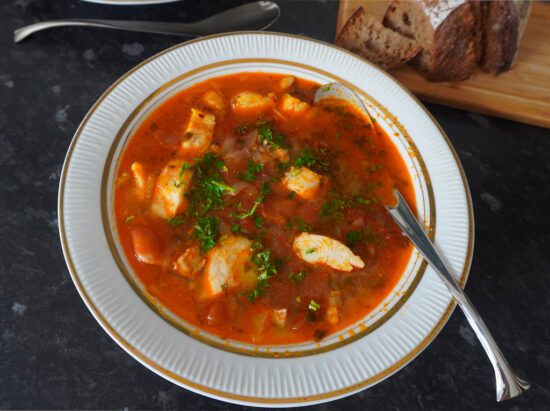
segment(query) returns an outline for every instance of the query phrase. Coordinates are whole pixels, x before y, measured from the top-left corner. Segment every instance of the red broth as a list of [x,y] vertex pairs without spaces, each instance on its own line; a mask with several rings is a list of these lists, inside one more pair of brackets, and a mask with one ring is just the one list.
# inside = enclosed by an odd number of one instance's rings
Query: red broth
[[[115,214],[119,237],[127,259],[149,293],[174,313],[188,322],[221,337],[256,344],[285,344],[319,340],[360,320],[384,300],[399,280],[412,253],[412,248],[384,208],[384,204],[394,202],[392,188],[399,188],[410,205],[415,203],[411,180],[406,165],[391,141],[379,125],[371,127],[359,111],[340,100],[332,100],[314,107],[312,98],[319,85],[307,80],[278,74],[242,73],[210,79],[180,92],[160,105],[143,123],[131,138],[121,157],[115,188]],[[191,109],[199,110],[191,120]]]

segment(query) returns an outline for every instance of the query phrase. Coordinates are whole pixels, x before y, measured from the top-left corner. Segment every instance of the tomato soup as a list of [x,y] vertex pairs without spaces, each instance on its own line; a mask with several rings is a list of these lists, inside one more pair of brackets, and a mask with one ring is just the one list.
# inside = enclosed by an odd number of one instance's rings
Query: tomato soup
[[255,344],[286,344],[319,340],[360,320],[384,300],[399,280],[411,256],[412,248],[383,206],[394,202],[393,189],[398,187],[410,205],[416,203],[408,168],[390,139],[376,122],[372,122],[353,106],[341,100],[329,99],[314,104],[313,97],[320,84],[292,76],[266,73],[240,73],[210,79],[178,93],[163,103],[145,119],[128,143],[121,157],[115,184],[115,216],[120,241],[131,266],[150,294],[179,317],[199,328],[224,338]]

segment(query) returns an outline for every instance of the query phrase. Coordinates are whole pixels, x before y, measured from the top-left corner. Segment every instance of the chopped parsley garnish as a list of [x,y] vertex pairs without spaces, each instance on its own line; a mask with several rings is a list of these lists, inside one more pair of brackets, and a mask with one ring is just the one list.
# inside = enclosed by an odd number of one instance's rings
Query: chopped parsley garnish
[[290,162],[283,162],[279,161],[276,166],[276,172],[279,177],[283,175],[288,169],[290,166]]
[[297,168],[293,170],[292,169],[291,176],[292,177],[296,177],[299,173],[300,175],[300,170],[301,169]]
[[288,220],[287,224],[287,228],[292,228],[296,226],[300,232],[309,232],[313,231],[314,227],[312,224],[307,224],[303,219],[298,217],[299,218],[294,218],[290,220]]
[[307,167],[314,170],[323,171],[328,171],[330,163],[328,161],[319,159],[312,150],[308,149],[303,149],[299,155],[295,160],[294,164],[298,167]]
[[292,191],[286,196],[290,199],[294,199],[296,195],[296,191],[292,190],[294,191]]
[[220,170],[226,169],[224,160],[218,159],[221,154],[206,153],[201,159],[195,159],[196,163],[192,165],[184,164],[180,173],[181,176],[185,170],[193,168],[195,169],[193,176],[193,187],[185,196],[189,201],[190,204],[189,211],[192,215],[201,216],[210,210],[220,208],[223,204],[222,195],[227,191],[237,191],[236,189],[226,184],[220,174]]
[[236,234],[241,231],[242,231],[242,226],[239,224],[234,224],[236,225],[232,225],[230,228],[233,233]]
[[242,179],[249,182],[253,181],[257,179],[257,175],[263,168],[264,164],[262,163],[255,163],[254,161],[250,160],[249,159],[247,170],[246,170],[242,173],[238,173],[237,176]]
[[242,136],[246,134],[249,130],[250,129],[250,125],[249,123],[245,123],[237,126],[236,125],[235,132],[236,134],[240,136]]
[[343,211],[349,207],[346,201],[341,199],[335,198],[331,198],[327,203],[323,204],[319,212],[320,216],[324,219],[331,217],[343,217]]
[[271,189],[268,183],[267,182],[263,182],[260,189],[260,193],[256,200],[255,201],[253,206],[249,211],[241,213],[237,213],[233,212],[231,214],[232,217],[237,217],[235,218],[243,219],[252,216],[256,210],[257,206],[264,201],[266,196],[270,193]]
[[311,254],[315,252],[317,250],[314,248],[310,248],[312,249],[308,249],[305,253],[307,254]]
[[217,242],[217,238],[219,231],[219,218],[216,216],[205,216],[203,217],[197,217],[192,235],[199,241],[202,251],[207,251],[211,249],[215,246]]
[[132,216],[128,216],[124,221],[125,224],[127,224],[131,222],[135,217],[134,215],[130,215]]
[[303,270],[298,273],[291,272],[288,276],[288,279],[292,282],[290,283],[295,284],[304,280],[305,278],[309,273],[308,271],[304,270]]
[[260,242],[256,242],[250,247],[254,254],[251,258],[252,262],[256,265],[256,271],[258,271],[256,288],[248,295],[248,299],[253,302],[259,297],[265,294],[265,288],[269,286],[269,280],[279,273],[280,266],[288,260],[281,258],[272,259],[270,250],[263,249],[263,247]]
[[257,133],[259,142],[263,145],[269,145],[272,150],[280,148],[290,148],[285,142],[285,135],[281,133],[275,131],[270,128],[270,123],[264,122],[266,121],[262,121],[257,123]]
[[313,311],[316,311],[321,308],[320,304],[319,304],[312,299],[311,298],[308,308]]
[[184,220],[182,216],[177,216],[175,217],[169,217],[167,222],[168,222],[169,225],[173,227],[177,227],[178,226],[184,222]]
[[253,221],[256,226],[256,227],[261,228],[263,227],[263,224],[264,218],[256,215],[252,215],[252,217]]
[[362,197],[358,195],[353,195],[352,197],[347,199],[334,197],[320,207],[319,215],[325,220],[331,217],[344,218],[344,211],[353,207],[359,207],[371,204],[371,202],[377,202],[376,198],[367,199]]
[[349,231],[346,235],[346,242],[348,246],[353,247],[360,243],[373,243],[380,244],[381,240],[377,233],[372,232],[370,229],[363,230],[357,229],[359,230],[355,230]]
[[331,86],[329,85],[326,86],[321,89],[322,92],[326,92],[330,90]]

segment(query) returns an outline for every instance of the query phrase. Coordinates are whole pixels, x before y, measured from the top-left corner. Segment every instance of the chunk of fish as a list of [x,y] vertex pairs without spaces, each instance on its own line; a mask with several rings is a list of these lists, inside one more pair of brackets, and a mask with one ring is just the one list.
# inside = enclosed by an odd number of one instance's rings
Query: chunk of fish
[[287,76],[280,80],[278,84],[279,88],[281,91],[285,91],[291,87],[294,83],[295,82],[295,78],[291,76]]
[[215,116],[197,109],[193,108],[191,110],[191,116],[185,132],[180,146],[179,153],[187,157],[198,157],[208,150],[213,138],[215,125]]
[[287,93],[285,93],[281,98],[278,106],[278,110],[282,113],[286,115],[301,115],[307,113],[312,113],[312,107],[306,102],[294,97]]
[[207,92],[201,96],[201,100],[205,106],[215,111],[221,111],[225,110],[226,104],[222,95],[216,91],[211,90]]
[[293,245],[293,249],[297,256],[309,263],[314,264],[323,264],[340,271],[351,271],[355,268],[363,268],[365,264],[361,258],[353,253],[347,246],[336,240],[326,236],[306,233],[303,233],[294,239]]
[[280,327],[284,327],[286,323],[287,315],[287,310],[286,308],[283,308],[279,309],[273,310],[272,319],[273,323]]
[[199,246],[193,246],[186,249],[172,264],[172,269],[179,274],[189,278],[194,278],[199,271],[205,266],[206,260],[200,253]]
[[225,290],[240,286],[249,286],[254,284],[256,280],[256,274],[254,265],[249,261],[252,254],[251,245],[250,241],[244,237],[236,236],[229,236],[221,241],[208,253],[206,266],[204,275],[203,296],[207,298],[217,296]]
[[247,91],[243,91],[232,98],[231,105],[234,112],[239,115],[258,115],[263,114],[275,107],[278,99],[274,93],[270,93],[266,96],[253,92]]
[[146,198],[148,191],[148,175],[145,170],[144,166],[138,162],[134,162],[131,166],[131,171],[133,176],[138,197],[142,199]]
[[151,204],[151,212],[155,215],[161,218],[166,218],[173,217],[177,214],[185,210],[188,206],[188,201],[183,195],[189,190],[194,169],[186,170],[181,174],[182,167],[186,162],[181,159],[169,161],[161,172],[157,180]]
[[321,194],[322,188],[322,178],[321,176],[305,167],[295,168],[297,167],[291,167],[289,171],[286,172],[282,182],[287,188],[288,190],[293,191],[300,197],[306,200],[315,200]]

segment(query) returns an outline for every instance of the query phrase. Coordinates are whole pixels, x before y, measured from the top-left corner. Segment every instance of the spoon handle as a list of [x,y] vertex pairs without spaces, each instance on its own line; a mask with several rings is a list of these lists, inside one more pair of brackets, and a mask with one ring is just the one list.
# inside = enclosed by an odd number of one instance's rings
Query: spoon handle
[[481,317],[464,292],[450,273],[439,254],[418,222],[399,191],[395,190],[394,193],[398,201],[395,207],[387,207],[388,211],[405,234],[411,241],[419,252],[439,275],[450,291],[464,313],[469,323],[482,345],[494,368],[496,381],[496,401],[502,401],[516,396],[530,388],[530,384],[517,376],[508,363]]
[[35,32],[51,28],[69,26],[79,26],[108,28],[122,30],[166,34],[179,35],[202,36],[229,31],[244,30],[264,30],[277,20],[280,14],[280,7],[272,1],[256,1],[224,11],[200,21],[190,23],[143,21],[120,20],[78,19],[69,19],[45,21],[22,27],[14,31],[14,42],[19,42]]
[[14,31],[14,42],[19,42],[36,32],[52,28],[70,26],[77,26],[107,28],[122,30],[154,33],[180,35],[199,35],[202,33],[192,24],[161,22],[137,21],[113,20],[87,19],[66,19],[62,20],[53,20],[41,22],[22,27]]

